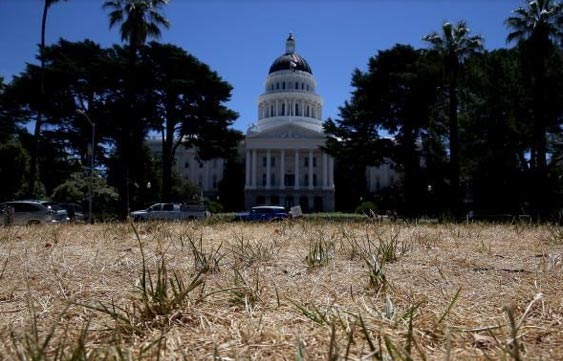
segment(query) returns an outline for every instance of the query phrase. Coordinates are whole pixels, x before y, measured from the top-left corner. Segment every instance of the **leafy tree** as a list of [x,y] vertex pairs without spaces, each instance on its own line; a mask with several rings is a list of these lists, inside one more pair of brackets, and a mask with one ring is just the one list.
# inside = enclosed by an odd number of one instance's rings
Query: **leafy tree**
[[[522,54],[523,69],[529,80],[529,86],[533,95],[533,102],[532,107],[533,113],[531,155],[530,162],[533,173],[534,183],[533,187],[537,190],[535,197],[537,199],[536,208],[541,211],[549,203],[547,157],[548,146],[547,145],[546,133],[551,127],[557,129],[557,121],[561,122],[561,108],[553,97],[558,93],[553,93],[553,78],[549,75],[550,69],[549,64],[554,55],[561,58],[561,50],[557,46],[557,42],[563,43],[563,4],[557,1],[547,0],[537,0],[533,1],[527,1],[526,6],[514,10],[513,15],[505,21],[511,31],[507,37],[507,42],[518,41]],[[555,76],[561,78],[560,67]]]
[[460,116],[461,134],[461,150],[465,155],[461,173],[466,177],[473,210],[478,213],[490,214],[499,213],[521,213],[523,208],[527,211],[526,203],[531,197],[528,180],[529,166],[526,157],[530,141],[529,107],[531,103],[530,97],[524,86],[524,80],[519,70],[518,51],[511,49],[501,49],[484,53],[482,57],[474,58],[467,63],[466,72],[467,76],[464,80],[464,90],[461,95],[464,106]]
[[[353,210],[359,198],[366,195],[366,167],[372,165],[378,165],[382,163],[384,154],[388,154],[392,144],[390,140],[381,137],[377,123],[374,118],[357,103],[356,99],[360,97],[359,91],[353,91],[352,99],[339,108],[339,119],[329,119],[324,123],[324,127],[327,139],[323,149],[329,154],[335,157],[335,187],[340,190],[335,194],[336,207],[340,209]],[[352,76],[352,86],[360,88],[365,76],[360,70],[356,69]]]
[[158,38],[161,34],[160,27],[169,28],[169,23],[162,13],[163,6],[167,4],[168,0],[109,0],[104,2],[103,8],[110,11],[109,16],[110,28],[120,23],[121,40],[128,43],[128,67],[125,92],[125,102],[122,102],[119,113],[125,116],[120,119],[116,146],[123,175],[119,181],[119,191],[122,204],[122,216],[130,210],[130,199],[135,197],[133,185],[138,182],[142,172],[141,167],[143,162],[137,162],[138,157],[133,156],[134,150],[142,147],[145,129],[142,123],[142,112],[135,106],[142,103],[138,96],[139,88],[136,77],[138,52],[148,38]]
[[218,202],[223,206],[225,211],[236,211],[244,208],[244,204],[245,166],[240,159],[228,159],[225,165],[223,173],[223,179],[218,183],[219,194],[219,198]]
[[29,165],[29,153],[24,149],[19,141],[15,139],[12,139],[5,142],[0,143],[0,178],[2,181],[2,187],[0,187],[0,199],[4,200],[13,199],[21,195],[22,185],[25,185],[26,181],[26,177]]
[[[351,101],[346,103],[341,109],[342,120],[334,121],[330,120],[324,125],[329,136],[327,147],[340,161],[337,168],[348,168],[344,175],[353,170],[357,174],[363,173],[367,165],[377,165],[385,157],[393,161],[403,174],[403,184],[402,191],[404,200],[408,205],[408,209],[403,209],[403,213],[417,214],[421,209],[426,191],[427,182],[420,166],[422,136],[427,133],[431,105],[433,105],[436,80],[431,67],[423,53],[407,45],[396,45],[392,49],[378,52],[376,56],[370,58],[367,72],[355,71],[353,77],[354,90]],[[363,194],[350,194],[352,200],[357,201]],[[382,138],[380,134],[393,137],[393,141]],[[347,176],[341,179],[337,177],[338,181],[346,181]]]
[[[77,109],[87,110],[91,117],[98,125],[97,140],[105,143],[106,147],[96,147],[96,161],[101,165],[105,164],[106,148],[110,146],[112,134],[115,133],[109,107],[115,97],[119,98],[119,92],[116,88],[120,82],[118,66],[112,64],[120,64],[120,58],[112,58],[110,52],[102,49],[96,44],[88,40],[76,43],[60,40],[57,44],[47,47],[44,54],[45,64],[46,94],[42,97],[39,86],[43,72],[37,65],[29,64],[24,72],[14,78],[11,84],[7,87],[5,99],[5,109],[8,118],[23,123],[35,118],[40,114],[43,119],[42,136],[39,142],[42,151],[38,158],[40,168],[53,170],[41,175],[41,180],[49,193],[71,173],[81,168],[81,164],[88,164],[87,148],[91,138],[91,127],[82,115],[76,113]],[[20,137],[26,149],[33,150],[36,143],[35,139],[22,133]],[[46,100],[44,106],[42,98]]]
[[15,121],[13,117],[9,116],[8,111],[8,101],[6,93],[6,88],[8,87],[4,83],[4,78],[0,75],[0,144],[8,141],[15,133],[17,126]]
[[460,167],[460,154],[458,113],[459,109],[458,88],[458,82],[466,59],[473,54],[482,50],[483,46],[483,38],[478,35],[470,36],[470,31],[467,25],[464,21],[459,21],[456,25],[448,22],[443,22],[441,34],[434,32],[423,37],[423,40],[429,43],[432,49],[442,56],[445,83],[447,87],[449,104],[448,109],[449,133],[450,178],[452,193],[452,210],[456,216],[460,216],[461,208]]
[[234,151],[241,137],[240,133],[229,128],[239,115],[224,105],[230,98],[232,89],[231,85],[221,79],[217,73],[184,50],[174,45],[151,42],[142,52],[143,77],[149,79],[147,86],[151,90],[148,100],[154,104],[152,109],[153,119],[152,128],[161,132],[162,144],[162,200],[171,200],[172,172],[176,151],[179,146],[197,147],[199,158],[203,160],[226,156]]
[[[85,172],[77,172],[71,174],[66,181],[54,188],[51,198],[55,201],[69,203],[78,203],[87,209],[87,201],[89,193],[89,188],[90,180],[89,173]],[[115,189],[107,184],[105,180],[97,174],[93,178],[92,186],[93,214],[105,214],[115,212],[118,199],[118,195]]]

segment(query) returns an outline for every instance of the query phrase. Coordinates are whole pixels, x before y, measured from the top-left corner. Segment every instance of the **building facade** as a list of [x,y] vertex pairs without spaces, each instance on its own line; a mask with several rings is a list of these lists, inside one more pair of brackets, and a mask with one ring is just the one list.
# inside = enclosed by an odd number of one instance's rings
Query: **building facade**
[[259,204],[278,204],[290,207],[299,204],[304,211],[334,211],[334,159],[320,149],[326,139],[322,125],[322,99],[316,92],[317,85],[308,62],[295,51],[295,38],[290,34],[286,41],[286,52],[275,59],[269,70],[265,83],[264,92],[258,99],[258,119],[256,124],[250,127],[246,135],[245,160],[246,167],[245,194],[245,203],[247,207]]
[[[256,123],[249,127],[244,141],[240,144],[238,152],[245,165],[245,184],[244,188],[246,208],[262,204],[282,205],[288,208],[299,204],[304,212],[329,212],[335,210],[334,159],[321,149],[327,139],[322,124],[323,99],[316,91],[317,85],[311,68],[305,59],[296,52],[295,38],[290,34],[286,41],[285,52],[274,60],[267,75],[263,92],[258,99],[258,114]],[[203,161],[198,159],[196,150],[179,147],[176,152],[175,171],[185,180],[199,186],[205,196],[209,199],[215,199],[218,194],[218,183],[223,179],[225,162],[222,158]],[[385,164],[380,167],[369,167],[366,171],[369,192],[376,192],[387,187],[394,181],[395,173],[390,164]],[[148,144],[154,154],[159,155],[161,143],[157,140],[149,140]]]

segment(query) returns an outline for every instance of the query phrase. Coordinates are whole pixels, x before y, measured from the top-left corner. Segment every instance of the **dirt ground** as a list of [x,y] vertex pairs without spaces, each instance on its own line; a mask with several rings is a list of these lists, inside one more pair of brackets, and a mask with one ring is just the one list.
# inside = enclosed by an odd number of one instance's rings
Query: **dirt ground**
[[251,360],[410,360],[477,360],[482,359],[563,360],[563,230],[556,226],[460,224],[386,224],[366,222],[343,223],[322,221],[295,221],[265,224],[212,222],[123,224],[119,223],[0,228],[0,359],[68,360],[72,359]]

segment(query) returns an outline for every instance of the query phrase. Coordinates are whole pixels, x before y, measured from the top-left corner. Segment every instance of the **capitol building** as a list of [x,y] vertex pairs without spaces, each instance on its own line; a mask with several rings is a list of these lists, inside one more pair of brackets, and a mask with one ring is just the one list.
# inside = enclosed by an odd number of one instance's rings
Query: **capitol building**
[[[274,60],[267,74],[263,92],[258,99],[258,114],[256,122],[249,127],[244,140],[238,148],[245,168],[245,179],[244,194],[246,208],[262,204],[282,205],[288,208],[299,204],[305,212],[329,212],[335,210],[335,187],[334,183],[335,159],[321,150],[326,138],[322,124],[323,99],[317,92],[317,85],[311,67],[305,59],[296,52],[296,41],[291,33],[285,42],[285,52]],[[220,159],[199,161],[195,150],[179,147],[176,152],[175,170],[184,179],[200,187],[204,195],[210,198],[218,193],[218,183],[222,180],[226,160]],[[392,184],[395,179],[395,173],[389,163],[378,167],[371,167],[366,170],[369,191],[374,193]],[[160,142],[149,141],[148,145],[155,154],[160,150]]]

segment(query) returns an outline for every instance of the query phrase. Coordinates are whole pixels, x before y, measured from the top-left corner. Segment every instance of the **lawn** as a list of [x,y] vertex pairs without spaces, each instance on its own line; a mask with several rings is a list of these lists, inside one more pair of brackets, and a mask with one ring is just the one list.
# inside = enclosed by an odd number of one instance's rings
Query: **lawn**
[[403,224],[305,220],[276,223],[252,224],[221,222],[164,223],[72,225],[0,228],[0,359],[44,360],[123,359],[291,360],[404,360],[415,359],[464,360],[487,359],[530,360],[563,360],[563,229],[554,226],[461,224]]

